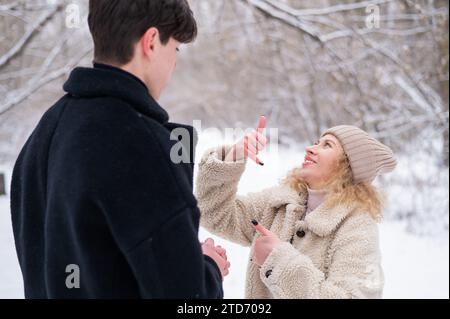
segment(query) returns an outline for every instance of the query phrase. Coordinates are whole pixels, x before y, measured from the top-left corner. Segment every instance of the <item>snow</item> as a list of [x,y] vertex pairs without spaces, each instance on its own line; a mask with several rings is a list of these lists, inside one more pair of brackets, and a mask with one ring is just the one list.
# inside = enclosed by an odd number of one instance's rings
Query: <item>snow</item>
[[[9,198],[6,196],[0,196],[0,299],[12,299],[23,298],[23,286],[22,277],[16,253],[12,228],[9,202]],[[10,181],[10,169],[6,167],[0,166],[0,172],[6,172],[6,181]],[[9,183],[6,183],[7,192],[9,195]]]
[[[433,221],[439,226],[447,224],[447,230],[436,232],[434,236],[417,235],[410,232],[411,228],[407,221],[393,221],[387,217],[380,227],[381,247],[385,280],[384,298],[449,298],[449,248],[448,225],[448,211],[443,212],[448,206],[448,180],[443,179],[434,189],[440,201],[432,203],[435,210],[440,210],[440,215],[447,219],[443,221]],[[265,163],[264,167],[249,163],[239,186],[239,193],[244,194],[264,189],[277,183],[279,179],[285,176],[288,170],[301,163],[304,153],[302,146],[278,147],[271,146],[259,156]],[[10,216],[8,197],[4,196],[0,198],[0,298],[23,298],[23,287],[21,274],[15,251]],[[210,234],[202,228],[199,235],[200,241],[212,236],[216,243],[227,249],[229,259],[231,263],[230,275],[224,281],[225,298],[244,298],[245,276],[250,249],[242,247]],[[413,185],[407,185],[409,191],[402,191],[398,184],[391,183],[394,179],[400,180],[407,174],[404,170],[413,169],[417,170],[416,174],[423,174],[423,168],[418,164],[414,166],[405,164],[393,178],[389,180],[387,194],[393,194],[389,200],[386,209],[386,215],[390,216],[389,212],[405,205],[412,209],[410,191],[413,191]],[[212,134],[201,134],[197,151],[197,163],[206,149],[221,144],[226,139],[229,143],[233,138],[224,138],[218,133]],[[10,170],[0,167],[0,171],[10,172]],[[428,166],[428,170],[437,173]],[[396,200],[391,200],[394,195]],[[435,212],[433,216],[438,216]]]
[[444,298],[449,299],[449,248],[448,233],[446,238],[431,238],[414,236],[405,231],[405,227],[402,223],[392,222],[386,222],[381,225],[380,237],[383,260],[383,266],[385,273],[385,283],[384,298]]

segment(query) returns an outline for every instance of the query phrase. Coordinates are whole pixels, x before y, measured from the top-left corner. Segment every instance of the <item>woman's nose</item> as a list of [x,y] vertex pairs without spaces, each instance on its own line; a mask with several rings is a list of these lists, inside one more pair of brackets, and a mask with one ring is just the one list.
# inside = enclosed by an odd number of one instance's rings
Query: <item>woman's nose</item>
[[306,150],[307,154],[315,154],[315,146],[309,146],[311,147],[307,147]]

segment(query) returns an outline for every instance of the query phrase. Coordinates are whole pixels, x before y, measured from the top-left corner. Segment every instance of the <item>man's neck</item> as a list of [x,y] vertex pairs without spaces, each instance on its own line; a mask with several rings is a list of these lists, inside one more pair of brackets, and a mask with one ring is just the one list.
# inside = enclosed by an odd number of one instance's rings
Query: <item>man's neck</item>
[[144,77],[141,73],[139,68],[131,64],[125,64],[127,65],[119,66],[115,66],[133,75],[138,78],[144,83],[145,83],[147,87],[149,87],[146,82]]

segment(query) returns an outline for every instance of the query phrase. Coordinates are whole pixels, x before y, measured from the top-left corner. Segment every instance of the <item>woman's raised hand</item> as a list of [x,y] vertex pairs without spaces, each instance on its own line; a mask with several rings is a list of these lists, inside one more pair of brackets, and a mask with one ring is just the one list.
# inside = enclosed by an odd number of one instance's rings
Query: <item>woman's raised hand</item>
[[251,159],[260,165],[265,165],[258,157],[259,152],[262,151],[267,144],[268,141],[264,134],[264,131],[266,127],[266,116],[261,116],[259,121],[258,128],[245,136],[243,139],[236,143],[226,156],[224,161],[235,162],[240,161],[247,158]]

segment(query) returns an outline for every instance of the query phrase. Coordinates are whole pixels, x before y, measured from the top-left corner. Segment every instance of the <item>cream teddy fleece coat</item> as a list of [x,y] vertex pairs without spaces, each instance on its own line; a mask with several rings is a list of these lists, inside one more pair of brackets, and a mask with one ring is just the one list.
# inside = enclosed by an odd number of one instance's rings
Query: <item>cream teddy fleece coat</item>
[[[246,163],[223,162],[223,155],[227,153],[228,146],[207,150],[200,163],[196,184],[196,193],[201,213],[201,225],[212,233],[239,244],[252,247],[249,258],[246,281],[246,298],[381,298],[384,281],[381,267],[377,224],[368,214],[347,206],[338,206],[326,211],[322,204],[304,218],[308,194],[298,193],[286,185],[279,185],[257,193],[251,193],[246,196],[236,196],[240,176],[244,173]],[[272,251],[260,268],[249,260],[253,255],[253,242],[259,236],[250,221],[255,219],[276,234],[284,242]]]

